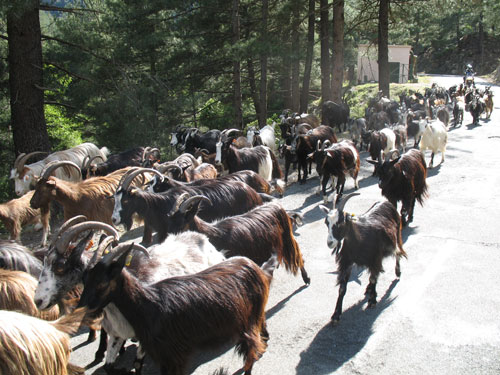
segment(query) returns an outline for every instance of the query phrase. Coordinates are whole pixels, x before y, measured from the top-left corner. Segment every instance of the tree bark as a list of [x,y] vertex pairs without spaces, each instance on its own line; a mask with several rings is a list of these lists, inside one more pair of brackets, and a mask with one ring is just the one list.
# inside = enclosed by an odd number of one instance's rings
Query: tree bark
[[379,13],[378,38],[378,55],[379,77],[379,91],[381,91],[383,95],[389,98],[390,96],[390,83],[388,51],[388,20],[390,0],[380,0]]
[[260,115],[261,111],[260,106],[260,102],[259,93],[257,92],[257,88],[256,81],[254,65],[253,61],[251,57],[250,56],[247,60],[248,79],[250,91],[250,94],[252,98],[257,117],[258,121],[260,119]]
[[42,57],[41,34],[39,19],[38,0],[32,0],[26,8],[9,11],[7,17],[7,31],[9,40],[8,44],[9,54],[8,59],[11,114],[11,121],[15,151],[16,155],[22,152],[45,151],[49,152],[51,150],[44,113],[44,90],[37,87],[43,87],[43,66]]
[[[233,97],[234,119],[234,128],[243,129],[242,103],[241,84],[241,72],[240,61],[238,57],[233,57]],[[240,38],[240,29],[239,6],[239,0],[233,0],[232,9],[232,35],[233,45],[238,45]]]
[[291,43],[290,38],[291,31],[290,18],[288,17],[283,20],[282,36],[281,38],[283,47],[285,45],[283,56],[282,54],[281,75],[281,88],[283,95],[283,101],[285,109],[291,109],[292,105],[291,86],[291,61],[289,52],[290,50],[288,46]]
[[292,4],[292,41],[290,47],[291,62],[292,70],[291,69],[292,77],[291,87],[292,91],[292,109],[294,112],[298,112],[300,108],[300,53],[301,49],[300,44],[300,36],[299,32],[300,24],[300,1],[294,0]]
[[307,47],[305,63],[303,81],[302,88],[302,92],[300,98],[300,113],[307,113],[308,109],[309,90],[310,86],[310,81],[312,66],[314,46],[315,10],[315,0],[309,0],[308,11],[308,24],[307,43]]
[[268,53],[268,49],[265,47],[268,42],[267,30],[268,26],[268,19],[269,5],[268,0],[262,0],[262,11],[261,42],[260,64],[261,68],[260,91],[259,120],[259,125],[261,128],[266,125],[267,117],[267,75]]
[[344,0],[335,0],[333,8],[333,64],[332,87],[332,102],[341,103],[344,71]]
[[330,89],[331,91],[330,82],[330,68],[329,45],[329,25],[328,14],[329,16],[328,0],[320,0],[320,34],[321,56],[321,86],[322,102],[325,102],[331,98]]

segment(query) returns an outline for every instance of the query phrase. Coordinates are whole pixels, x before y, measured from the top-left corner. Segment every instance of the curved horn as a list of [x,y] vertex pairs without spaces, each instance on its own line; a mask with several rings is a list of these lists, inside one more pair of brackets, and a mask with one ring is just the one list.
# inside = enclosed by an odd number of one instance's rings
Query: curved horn
[[56,242],[67,229],[77,224],[82,222],[87,221],[87,217],[83,215],[79,215],[69,219],[61,225],[57,234],[56,240],[53,242]]
[[95,251],[89,263],[88,268],[90,268],[94,266],[97,262],[98,261],[98,257],[104,255],[104,252],[105,254],[107,248],[112,244],[116,245],[116,239],[112,236],[107,236],[99,243],[98,247]]
[[211,206],[212,204],[212,203],[210,199],[204,196],[200,195],[196,195],[196,196],[191,197],[183,201],[179,208],[179,213],[184,214],[188,209],[193,204],[199,201],[203,201],[208,202]]
[[86,155],[82,162],[82,164],[81,169],[85,169],[85,170],[89,168],[90,166],[90,156],[88,155]]
[[94,221],[87,221],[74,225],[65,231],[56,241],[54,245],[57,250],[60,254],[64,254],[66,251],[70,243],[76,236],[82,232],[87,230],[94,229],[98,230],[101,229],[112,235],[117,241],[119,237],[117,230],[110,225],[102,222]]
[[149,253],[146,248],[141,245],[133,243],[122,243],[115,247],[112,252],[111,252],[103,257],[101,261],[103,264],[108,265],[115,259],[119,257],[125,253],[129,252],[134,249],[143,252],[149,259],[150,257]]
[[321,140],[318,140],[317,143],[316,147],[316,151],[320,151],[321,147]]
[[139,175],[146,173],[152,173],[158,176],[163,179],[163,176],[158,170],[150,168],[137,168],[126,176],[123,181],[121,185],[121,189],[124,190],[128,190],[129,186],[135,178]]
[[47,179],[53,172],[53,171],[62,166],[66,165],[74,167],[78,171],[80,176],[81,176],[81,170],[79,166],[73,162],[68,160],[63,160],[65,161],[55,161],[51,162],[45,166],[41,173],[41,178],[43,179]]
[[185,192],[178,196],[175,203],[170,211],[167,215],[167,216],[171,216],[176,213],[179,209],[182,203],[189,198],[189,193],[187,193]]
[[162,173],[166,173],[166,172],[171,170],[174,169],[178,170],[181,175],[183,171],[181,167],[176,164],[172,162],[167,163],[169,164],[164,165],[160,165],[158,170]]
[[148,146],[144,148],[142,156],[141,162],[144,162],[145,160],[146,155],[149,154],[149,150],[152,148]]
[[14,163],[14,168],[16,168],[18,172],[21,172],[26,162],[30,157],[41,154],[48,154],[48,152],[42,152],[38,151],[36,152],[32,152],[27,154],[23,153],[19,154]]
[[101,159],[101,162],[105,162],[104,161],[103,157],[99,155],[96,155],[90,158],[88,164],[90,168],[91,163],[96,159]]
[[117,185],[117,191],[120,188],[126,177],[132,173],[134,171],[140,168],[136,166],[133,166],[135,167],[131,167],[126,173],[124,173],[120,179],[118,184]]
[[349,199],[355,196],[360,195],[360,193],[354,192],[356,193],[351,193],[344,197],[337,208],[337,209],[339,212],[343,212],[343,210],[346,204]]
[[323,151],[327,148],[331,146],[331,144],[330,140],[325,140],[322,145],[321,150],[322,151]]

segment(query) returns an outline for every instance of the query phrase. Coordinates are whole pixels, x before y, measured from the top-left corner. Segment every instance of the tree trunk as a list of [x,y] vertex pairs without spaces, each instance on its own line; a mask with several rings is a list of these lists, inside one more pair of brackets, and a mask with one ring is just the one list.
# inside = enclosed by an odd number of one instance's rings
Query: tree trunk
[[332,87],[332,102],[341,103],[344,69],[344,0],[335,0],[333,10],[333,64]]
[[292,110],[297,113],[300,109],[300,50],[301,52],[299,30],[301,21],[300,18],[300,2],[296,0],[292,4],[292,28],[291,33],[292,41],[290,46],[290,50],[292,70],[292,80],[291,84],[292,92]]
[[261,41],[262,39],[261,48],[260,59],[261,71],[260,88],[259,125],[261,128],[266,125],[267,117],[267,74],[268,52],[267,48],[265,48],[267,42],[268,12],[268,6],[269,8],[268,0],[262,0],[262,18]]
[[388,49],[388,20],[390,0],[380,0],[378,34],[378,54],[379,76],[379,91],[381,91],[383,95],[389,98],[390,96],[390,79],[389,72]]
[[282,56],[281,73],[281,88],[283,95],[283,101],[285,109],[290,109],[290,111],[292,107],[291,84],[291,61],[289,51],[290,37],[291,31],[290,18],[284,18],[283,23],[281,38],[284,52]]
[[257,119],[260,119],[260,115],[261,111],[260,106],[260,102],[259,93],[257,92],[257,88],[256,81],[254,65],[253,61],[251,57],[250,56],[247,60],[248,79],[249,83],[250,93],[254,106],[257,117]]
[[307,113],[308,109],[309,90],[313,56],[314,46],[315,10],[315,0],[309,0],[308,13],[308,23],[307,46],[306,57],[304,71],[303,81],[302,88],[302,92],[300,98],[300,113]]
[[11,116],[11,123],[13,131],[13,138],[16,155],[22,152],[47,151],[51,150],[44,113],[43,74],[41,35],[39,19],[38,0],[32,0],[27,7],[21,10],[10,10],[7,16],[7,25],[9,56],[8,55]]
[[328,14],[329,16],[328,7],[328,0],[320,0],[320,33],[321,55],[321,85],[322,103],[331,99],[330,90],[330,78],[329,43],[329,27]]
[[[240,62],[239,57],[235,56],[233,59],[233,96],[234,118],[234,128],[243,129],[242,103],[241,84],[241,73]],[[240,30],[239,7],[239,0],[233,0],[232,9],[232,34],[233,45],[238,45],[240,38]]]

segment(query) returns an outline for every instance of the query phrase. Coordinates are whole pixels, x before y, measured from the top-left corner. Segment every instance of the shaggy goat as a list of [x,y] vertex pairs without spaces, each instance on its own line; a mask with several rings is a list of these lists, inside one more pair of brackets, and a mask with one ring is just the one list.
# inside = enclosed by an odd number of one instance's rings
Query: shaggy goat
[[[85,237],[76,247],[71,245],[81,234],[87,231],[104,230],[112,235],[105,240],[94,253],[98,255],[117,238],[117,232],[111,227],[105,224],[96,222],[83,222],[69,227],[64,236],[60,234],[48,252],[45,258],[43,272],[36,293],[36,304],[41,308],[48,308],[58,301],[70,290],[83,281],[83,273],[97,261],[89,251],[85,251],[89,246],[90,236]],[[206,237],[198,233],[187,232],[177,236],[170,236],[164,243],[149,248],[151,260],[140,254],[134,257],[128,268],[142,283],[149,284],[168,277],[198,272],[225,259],[208,241]],[[113,303],[104,308],[104,317],[102,324],[109,337],[107,348],[105,367],[108,371],[112,369],[119,350],[127,339],[135,336],[133,329]],[[137,360],[135,365],[136,373],[139,373],[143,358],[143,352],[139,351]],[[96,354],[97,359],[102,358],[105,348],[101,346]]]
[[69,161],[61,161],[46,166],[39,181],[37,182],[35,192],[31,200],[31,206],[35,209],[48,204],[53,200],[57,200],[63,207],[65,221],[75,216],[84,215],[90,220],[95,220],[111,224],[111,218],[114,203],[112,199],[105,199],[113,195],[121,178],[130,168],[124,168],[105,176],[91,178],[83,181],[77,182],[64,181],[50,175],[58,168],[65,165],[70,166],[80,171],[79,167],[76,164]]
[[[373,131],[371,135],[369,150],[368,150],[372,160],[376,161],[382,151],[384,157],[392,150],[395,148],[396,135],[395,135],[394,131],[388,128],[385,128],[379,131]],[[373,176],[376,172],[376,169],[374,169]]]
[[[158,171],[146,169],[131,172],[117,189],[115,195],[115,205],[112,217],[114,225],[124,224],[130,230],[132,223],[132,216],[135,212],[144,219],[146,225],[158,232],[158,241],[163,242],[169,232],[165,213],[170,212],[176,203],[178,196],[185,192],[194,195],[200,194],[210,198],[214,204],[214,208],[205,204],[200,208],[200,216],[209,221],[232,215],[243,213],[263,203],[263,195],[267,200],[267,195],[258,193],[245,183],[237,181],[231,181],[205,180],[203,184],[195,186],[191,183],[180,186],[173,187],[162,193],[153,193],[135,189],[129,189],[130,181],[140,173],[150,172],[162,177]],[[143,243],[151,243],[151,234],[144,231]]]
[[268,335],[265,319],[265,311],[272,274],[276,263],[274,257],[261,268],[249,259],[242,257],[233,258],[195,274],[168,278],[150,285],[145,285],[124,268],[133,246],[123,244],[100,260],[88,273],[79,305],[86,306],[92,310],[101,309],[110,303],[114,303],[133,328],[139,341],[147,354],[158,364],[162,375],[180,375],[185,373],[187,365],[194,352],[212,345],[236,341],[238,352],[244,356],[244,370],[246,375],[250,375],[254,363],[262,356],[267,346]]
[[22,227],[29,224],[35,224],[35,230],[40,224],[43,229],[41,244],[42,247],[46,245],[47,239],[50,229],[50,212],[49,205],[42,205],[39,210],[31,208],[30,201],[35,191],[31,191],[17,199],[13,199],[0,205],[0,219],[6,228],[10,233],[10,238],[19,241]]
[[303,280],[306,284],[310,284],[310,280],[305,269],[302,254],[293,234],[293,224],[287,213],[280,204],[273,202],[267,203],[257,207],[250,211],[240,215],[225,218],[213,223],[208,223],[197,216],[198,208],[201,202],[211,203],[209,199],[204,196],[194,196],[190,198],[188,194],[184,194],[179,197],[173,210],[167,214],[169,223],[169,232],[174,233],[191,230],[205,234],[217,249],[224,249],[226,257],[239,256],[245,256],[257,263],[261,264],[268,260],[273,254],[277,254],[278,262],[285,265],[286,270],[296,275],[300,268]]
[[[47,154],[42,152],[36,152],[27,154],[20,154],[16,160],[10,174],[10,178],[14,180],[15,184],[15,191],[18,197],[28,192],[31,186],[35,185],[37,179],[42,175],[42,171],[49,162],[64,160],[73,162],[80,167],[87,156],[92,157],[99,155],[104,160],[106,160],[106,155],[110,152],[104,147],[100,149],[92,143],[84,143],[68,150],[58,151],[49,155],[44,159],[25,166],[26,161],[32,156],[39,154]],[[70,168],[66,168],[56,171],[56,177],[64,180],[75,181],[81,180],[81,175]]]
[[71,349],[70,334],[75,333],[78,329],[85,313],[84,309],[78,309],[74,313],[66,315],[55,321],[49,322],[17,312],[0,310],[0,355],[0,373],[6,375],[71,375],[84,374],[84,369],[80,368],[69,363]]
[[327,244],[336,254],[336,260],[338,267],[337,283],[339,284],[339,294],[334,313],[331,318],[334,324],[339,322],[342,311],[342,305],[353,264],[368,267],[370,274],[369,283],[365,292],[368,296],[368,307],[373,307],[377,301],[376,285],[379,274],[383,271],[382,262],[385,257],[392,256],[396,257],[395,273],[398,278],[400,277],[400,257],[407,257],[402,245],[401,224],[400,217],[394,205],[387,201],[375,203],[368,211],[358,217],[343,211],[347,200],[360,193],[351,193],[340,202],[337,208],[330,209],[320,204],[320,209],[327,215],[325,220],[328,230]]
[[376,174],[379,179],[379,185],[382,195],[386,197],[396,208],[398,200],[402,202],[401,215],[403,225],[412,222],[415,203],[417,200],[422,206],[424,198],[427,196],[427,185],[426,183],[427,169],[423,154],[417,150],[413,149],[393,160],[388,160],[382,161],[381,155],[377,162],[369,160],[367,161],[376,165]]
[[36,278],[40,275],[42,268],[42,264],[41,260],[34,256],[31,250],[16,242],[11,240],[0,240],[0,268],[3,269],[23,271],[28,273]]

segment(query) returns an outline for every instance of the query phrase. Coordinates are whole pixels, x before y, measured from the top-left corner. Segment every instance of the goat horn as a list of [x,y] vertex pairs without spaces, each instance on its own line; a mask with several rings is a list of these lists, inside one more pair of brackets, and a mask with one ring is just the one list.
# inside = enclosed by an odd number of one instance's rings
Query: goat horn
[[45,152],[35,151],[37,152],[32,152],[27,154],[23,153],[19,154],[14,163],[14,168],[16,168],[18,172],[21,172],[24,167],[27,160],[31,157],[37,155],[43,154],[47,154],[49,153]]
[[59,229],[56,239],[55,243],[67,229],[79,223],[87,221],[87,217],[83,215],[79,215],[69,219],[65,222],[63,223]]
[[121,185],[121,189],[124,190],[128,190],[129,186],[135,178],[139,175],[141,175],[148,172],[152,173],[160,177],[161,178],[163,178],[163,175],[157,170],[150,168],[137,168],[126,176],[123,181]]
[[189,198],[189,194],[185,192],[186,193],[183,193],[177,197],[176,201],[171,210],[168,214],[167,216],[171,216],[176,213],[179,209],[182,203]]
[[103,257],[100,261],[105,265],[110,265],[112,261],[120,256],[133,250],[138,250],[142,252],[149,258],[150,258],[149,252],[147,250],[144,246],[134,243],[128,244],[130,243],[124,243],[120,244],[113,249],[113,251]]
[[206,149],[199,149],[199,151],[203,154],[204,154],[208,155],[209,153],[210,152]]
[[82,166],[81,169],[88,169],[90,166],[90,156],[88,155],[86,155],[82,162]]
[[322,145],[321,150],[322,151],[323,151],[327,148],[331,146],[331,144],[330,140],[325,140]]
[[101,162],[105,162],[104,161],[103,157],[99,155],[96,155],[92,157],[89,160],[89,168],[93,160],[94,161],[96,159],[101,159]]
[[360,195],[360,193],[354,192],[355,193],[351,193],[344,197],[337,208],[337,209],[339,212],[343,212],[343,210],[346,204],[349,199],[355,196]]
[[140,162],[144,162],[145,160],[146,155],[148,154],[150,149],[152,148],[148,146],[144,148],[142,156],[142,161]]
[[119,237],[117,230],[110,225],[102,222],[94,221],[87,221],[85,222],[79,223],[66,230],[55,242],[54,246],[60,254],[64,254],[68,248],[71,241],[79,234],[84,231],[92,229],[101,229],[112,235],[117,241]]
[[132,173],[134,171],[140,168],[136,166],[134,167],[132,167],[124,173],[120,179],[119,183],[117,185],[117,190],[118,190],[124,181],[126,177]]
[[172,162],[169,162],[169,163],[165,165],[161,165],[159,170],[161,173],[165,173],[170,170],[175,169],[179,171],[179,173],[181,173],[183,172],[182,168],[178,165]]
[[183,201],[179,208],[179,213],[184,214],[191,206],[191,205],[199,201],[203,201],[207,202],[211,205],[213,204],[212,203],[210,199],[204,196],[200,195],[196,195],[196,196],[191,197]]
[[58,168],[66,165],[74,167],[78,171],[80,176],[81,176],[81,170],[79,166],[73,162],[68,160],[65,160],[61,161],[55,161],[51,162],[45,166],[41,173],[41,178],[43,179],[47,179],[53,172],[55,170]]
[[97,262],[99,256],[103,256],[105,252],[108,247],[114,242],[116,242],[116,239],[112,236],[107,236],[99,243],[98,247],[94,253],[94,254],[89,264],[89,268],[93,267]]
[[225,137],[227,137],[233,133],[236,132],[240,132],[240,130],[235,128],[230,128],[232,129],[227,129],[224,134],[227,136]]

